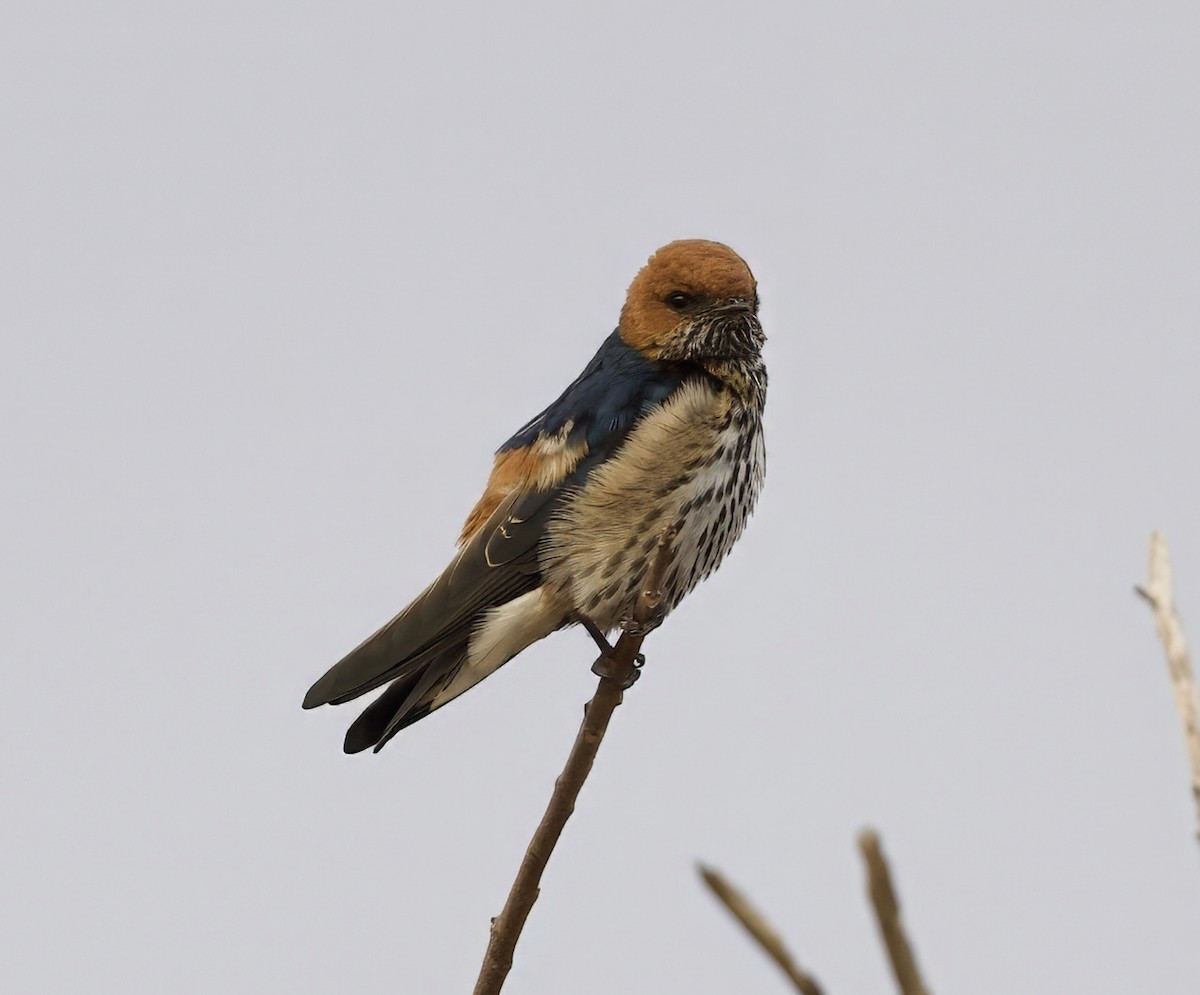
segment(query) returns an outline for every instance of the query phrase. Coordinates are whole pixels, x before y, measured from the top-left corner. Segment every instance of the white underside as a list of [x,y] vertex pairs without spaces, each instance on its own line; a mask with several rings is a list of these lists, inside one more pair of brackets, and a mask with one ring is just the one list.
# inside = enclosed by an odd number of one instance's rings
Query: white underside
[[453,680],[430,703],[436,708],[465,691],[494,672],[507,661],[531,644],[555,631],[561,622],[563,615],[561,608],[549,603],[540,587],[488,612],[469,639],[467,659]]

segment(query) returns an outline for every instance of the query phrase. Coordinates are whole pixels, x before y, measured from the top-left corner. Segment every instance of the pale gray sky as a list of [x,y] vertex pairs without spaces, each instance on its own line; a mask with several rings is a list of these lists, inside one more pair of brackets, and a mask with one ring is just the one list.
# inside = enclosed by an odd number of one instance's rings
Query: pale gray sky
[[577,631],[553,637],[374,757],[340,753],[352,709],[299,710],[308,684],[440,571],[498,444],[573,379],[614,324],[625,287],[651,250],[675,237],[714,237],[740,250],[760,278],[769,343],[768,482],[760,510],[734,557],[649,640],[647,674],[620,710],[534,910],[507,990],[515,995],[786,990],[694,879],[695,858],[718,865],[755,898],[833,995],[891,990],[863,894],[853,834],[866,822],[881,828],[921,959],[935,991],[1194,995],[1200,982],[1200,877],[1180,732],[1147,609],[1134,596],[1151,527],[1170,537],[1184,618],[1200,643],[1200,9],[1193,3],[605,3],[589,11],[562,4],[7,4],[0,11],[0,369],[3,649],[0,988],[15,992],[469,992],[488,933],[593,686],[590,642]]

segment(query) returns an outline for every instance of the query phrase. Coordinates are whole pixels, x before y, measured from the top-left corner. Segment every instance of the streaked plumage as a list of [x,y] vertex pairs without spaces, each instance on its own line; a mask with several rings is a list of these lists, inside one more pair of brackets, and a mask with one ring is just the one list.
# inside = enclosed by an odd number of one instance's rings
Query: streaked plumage
[[501,447],[483,495],[462,528],[459,553],[441,576],[396,617],[332,668],[310,688],[303,705],[340,704],[381,686],[391,684],[351,725],[344,744],[347,752],[380,747],[398,731],[475,685],[533,642],[585,616],[607,632],[628,619],[660,534],[671,525],[678,528],[664,576],[664,607],[668,613],[700,580],[715,569],[740,535],[762,487],[766,459],[761,422],[766,386],[755,280],[743,260],[721,243],[691,240],[672,243],[654,254],[630,286],[619,324],[574,384]]

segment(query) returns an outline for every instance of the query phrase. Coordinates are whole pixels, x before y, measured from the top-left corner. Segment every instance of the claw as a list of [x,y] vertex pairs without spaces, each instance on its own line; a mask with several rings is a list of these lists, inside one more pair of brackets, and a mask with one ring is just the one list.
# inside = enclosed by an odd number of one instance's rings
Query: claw
[[632,669],[625,671],[618,669],[612,657],[606,654],[599,657],[593,664],[591,669],[594,674],[602,678],[620,681],[622,690],[627,690],[641,677],[640,668],[644,663],[644,656],[639,655]]
[[622,630],[633,637],[644,637],[661,625],[667,614],[667,606],[660,601],[651,613],[649,618],[644,622],[638,622],[634,617],[628,617],[622,620]]

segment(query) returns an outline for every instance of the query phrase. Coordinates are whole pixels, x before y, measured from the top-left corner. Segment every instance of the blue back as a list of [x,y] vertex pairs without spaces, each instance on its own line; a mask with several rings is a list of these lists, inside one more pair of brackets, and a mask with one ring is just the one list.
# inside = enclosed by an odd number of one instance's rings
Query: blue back
[[664,401],[690,375],[685,371],[653,363],[623,341],[615,330],[605,341],[579,377],[566,389],[562,395],[503,444],[498,453],[531,445],[541,433],[553,436],[569,421],[574,423],[567,439],[571,444],[585,439],[592,454],[610,447],[624,437],[640,417]]

